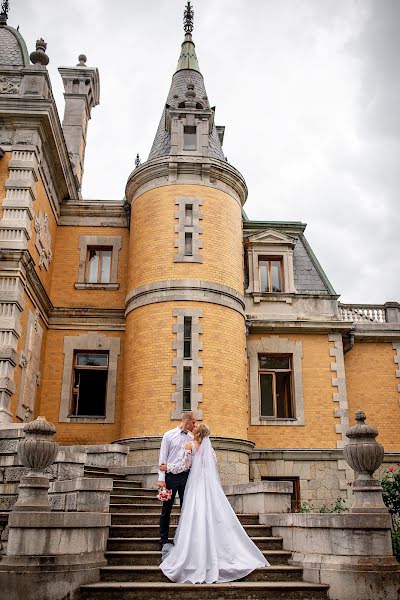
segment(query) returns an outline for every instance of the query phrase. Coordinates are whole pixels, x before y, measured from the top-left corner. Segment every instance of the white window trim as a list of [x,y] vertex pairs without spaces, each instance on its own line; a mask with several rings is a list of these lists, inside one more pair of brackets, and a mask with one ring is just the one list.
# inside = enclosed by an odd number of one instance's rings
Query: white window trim
[[[118,268],[119,250],[121,249],[122,241],[122,236],[104,236],[86,235],[79,238],[79,246],[80,252],[78,274],[77,282],[75,284],[75,289],[90,289],[113,290],[119,289],[118,276]],[[102,247],[111,247],[112,249],[111,267],[110,278],[110,282],[106,283],[89,283],[85,281],[87,260],[87,256],[88,248],[93,246]]]
[[[251,425],[272,426],[270,425],[300,426],[304,425],[304,401],[302,377],[302,359],[303,353],[301,341],[293,341],[277,336],[272,336],[254,340],[250,338],[248,340],[248,348],[250,379],[250,396],[251,418]],[[296,417],[288,419],[261,416],[261,404],[259,384],[259,354],[269,354],[273,355],[282,354],[288,354],[292,355],[293,404]]]
[[[115,407],[118,357],[120,353],[120,337],[110,337],[93,333],[76,336],[64,336],[64,364],[59,415],[59,422],[66,423],[115,423]],[[90,417],[70,416],[71,398],[72,394],[74,359],[74,352],[83,350],[88,351],[108,351],[109,355],[105,416],[95,417]]]

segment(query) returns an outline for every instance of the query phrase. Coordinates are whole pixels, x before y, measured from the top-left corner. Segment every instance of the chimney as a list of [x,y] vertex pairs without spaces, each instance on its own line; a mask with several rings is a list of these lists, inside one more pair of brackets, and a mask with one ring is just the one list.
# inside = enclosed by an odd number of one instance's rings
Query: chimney
[[72,165],[80,188],[82,181],[84,166],[84,161],[88,121],[91,116],[91,109],[99,103],[100,86],[98,69],[86,66],[86,56],[82,54],[78,57],[79,63],[74,67],[61,67],[58,69],[63,81],[64,87],[65,109],[62,125],[64,134]]

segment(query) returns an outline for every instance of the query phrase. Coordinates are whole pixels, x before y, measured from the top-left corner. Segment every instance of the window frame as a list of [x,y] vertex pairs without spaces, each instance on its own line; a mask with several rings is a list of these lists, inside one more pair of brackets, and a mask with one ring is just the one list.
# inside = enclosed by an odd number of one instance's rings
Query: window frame
[[[97,423],[99,424],[115,422],[115,411],[117,383],[118,357],[120,353],[121,345],[120,337],[116,336],[108,336],[97,333],[88,333],[75,336],[69,335],[64,335],[64,344],[63,348],[64,358],[64,363],[61,390],[59,417],[59,422],[64,423]],[[104,354],[107,350],[109,354],[109,362],[105,413],[105,417],[81,416],[70,416],[71,398],[72,394],[71,389],[73,382],[72,376],[74,361],[74,354],[80,351],[94,353],[97,351]]]
[[[79,262],[77,280],[74,287],[79,290],[118,290],[120,286],[118,282],[118,271],[119,253],[122,243],[122,236],[106,236],[84,235],[79,237]],[[88,253],[88,248],[96,248],[111,249],[110,281],[107,283],[90,283],[86,281]]]
[[[95,419],[99,418],[103,419],[106,415],[108,384],[109,370],[110,360],[109,351],[99,350],[89,350],[79,349],[74,351],[73,358],[71,391],[70,404],[70,411],[68,416],[72,418],[91,418]],[[74,400],[74,390],[76,389],[75,382],[75,372],[77,368],[80,371],[90,370],[103,371],[107,371],[107,377],[104,402],[104,414],[93,415],[79,414],[73,412]],[[77,365],[77,357],[81,354],[101,354],[107,356],[107,366],[81,365]],[[79,403],[79,399],[76,404],[76,407]]]
[[[107,284],[111,283],[111,276],[113,253],[113,246],[95,246],[87,245],[86,259],[85,278],[85,283],[90,284]],[[89,281],[90,267],[90,251],[96,251],[100,252],[100,257],[98,262],[97,275],[97,281]],[[101,276],[103,256],[103,252],[107,252],[105,251],[110,252],[110,263],[109,270],[108,281],[105,282],[101,281]]]
[[[261,419],[275,419],[273,420],[282,419],[295,419],[296,417],[295,405],[293,397],[293,358],[292,354],[285,353],[283,354],[273,353],[275,354],[267,353],[260,353],[258,356],[258,371],[259,393],[259,413]],[[276,373],[288,373],[290,377],[290,409],[291,416],[278,417],[278,404],[276,390]],[[261,374],[271,374],[273,383],[273,397],[274,415],[262,415],[262,402],[261,379]],[[289,357],[289,368],[285,369],[260,368],[260,360],[262,357],[281,358]]]
[[[262,294],[279,294],[284,292],[284,278],[283,259],[282,255],[275,256],[258,254],[258,273],[260,292]],[[279,262],[280,290],[272,290],[272,262]],[[268,262],[268,290],[262,290],[261,285],[262,278],[261,275],[261,262]]]

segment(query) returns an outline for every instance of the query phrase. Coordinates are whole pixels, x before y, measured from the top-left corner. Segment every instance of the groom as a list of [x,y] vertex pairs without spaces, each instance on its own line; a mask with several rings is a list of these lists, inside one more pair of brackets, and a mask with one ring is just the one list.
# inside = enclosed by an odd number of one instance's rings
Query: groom
[[180,504],[182,506],[187,479],[189,474],[189,470],[184,471],[176,474],[165,472],[169,468],[163,465],[181,463],[183,461],[185,453],[185,445],[188,441],[193,439],[191,432],[195,426],[196,418],[193,412],[184,412],[182,415],[182,420],[179,426],[166,432],[163,437],[160,450],[159,465],[164,467],[160,468],[159,474],[158,487],[172,490],[172,495],[170,500],[163,502],[160,521],[160,543],[161,549],[164,544],[168,543],[168,539],[171,510],[177,493],[179,494]]

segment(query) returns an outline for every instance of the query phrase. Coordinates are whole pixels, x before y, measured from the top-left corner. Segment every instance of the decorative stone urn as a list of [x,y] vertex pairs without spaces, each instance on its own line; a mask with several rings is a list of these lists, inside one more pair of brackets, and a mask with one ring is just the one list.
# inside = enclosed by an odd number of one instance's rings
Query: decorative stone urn
[[18,449],[18,456],[21,462],[24,466],[29,468],[27,475],[21,479],[19,487],[19,496],[13,508],[16,511],[50,511],[50,507],[48,497],[49,479],[44,470],[49,467],[54,461],[57,455],[58,449],[58,443],[51,439],[56,430],[53,424],[48,422],[44,417],[39,416],[36,420],[29,423],[24,427],[25,437],[19,444]]
[[384,454],[384,447],[374,440],[378,434],[378,429],[365,424],[366,416],[363,411],[357,411],[355,418],[358,424],[349,428],[346,434],[350,441],[343,449],[344,457],[348,464],[355,471],[355,479],[353,483],[354,502],[351,511],[356,513],[375,512],[388,512],[382,497],[382,488],[380,482],[373,478],[373,474],[383,462]]

